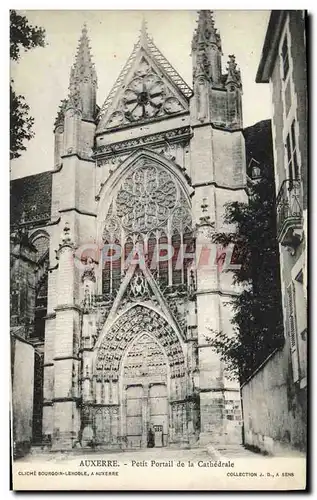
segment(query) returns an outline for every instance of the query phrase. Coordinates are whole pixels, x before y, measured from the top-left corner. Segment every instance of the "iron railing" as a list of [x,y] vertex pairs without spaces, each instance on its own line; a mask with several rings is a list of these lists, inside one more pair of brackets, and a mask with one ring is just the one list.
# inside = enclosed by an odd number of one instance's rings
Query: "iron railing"
[[302,198],[301,181],[298,179],[287,179],[283,181],[277,197],[277,234],[279,242],[287,245],[290,234],[296,229],[302,227]]

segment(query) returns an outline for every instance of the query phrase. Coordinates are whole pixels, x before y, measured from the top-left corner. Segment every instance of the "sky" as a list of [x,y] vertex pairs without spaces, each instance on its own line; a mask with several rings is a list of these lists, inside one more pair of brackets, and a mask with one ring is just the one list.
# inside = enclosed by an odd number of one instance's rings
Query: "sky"
[[[189,85],[192,88],[192,63],[190,55],[192,35],[196,26],[197,12],[192,10],[131,11],[81,10],[28,10],[19,12],[27,17],[30,23],[45,28],[47,45],[45,48],[38,48],[22,53],[19,63],[11,63],[10,73],[13,79],[16,92],[24,95],[35,120],[34,128],[35,136],[32,140],[26,143],[27,151],[19,158],[11,162],[11,179],[17,178],[53,169],[54,163],[54,145],[53,125],[61,99],[67,98],[70,69],[74,61],[82,26],[86,23],[98,79],[97,103],[101,106],[129,56],[138,38],[143,17],[147,20],[148,31],[159,49]],[[229,54],[234,54],[241,71],[243,87],[243,106],[244,128],[261,120],[271,118],[271,105],[269,84],[255,84],[255,78],[260,59],[270,11],[216,10],[214,14],[216,28],[220,34],[222,42],[224,73]]]

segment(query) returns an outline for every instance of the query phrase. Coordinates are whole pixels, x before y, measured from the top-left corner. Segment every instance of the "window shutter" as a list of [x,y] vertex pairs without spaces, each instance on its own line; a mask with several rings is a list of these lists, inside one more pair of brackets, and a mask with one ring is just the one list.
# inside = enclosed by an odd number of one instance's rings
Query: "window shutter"
[[287,294],[288,322],[287,320],[288,328],[288,332],[290,341],[290,345],[292,362],[293,376],[294,382],[297,382],[299,379],[299,360],[298,355],[297,336],[297,332],[295,311],[294,288],[292,282],[287,288]]

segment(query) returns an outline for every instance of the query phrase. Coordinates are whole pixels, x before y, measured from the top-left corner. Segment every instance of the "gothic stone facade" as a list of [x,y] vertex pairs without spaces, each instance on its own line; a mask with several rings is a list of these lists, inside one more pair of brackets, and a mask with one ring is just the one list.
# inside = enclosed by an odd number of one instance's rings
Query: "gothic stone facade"
[[[208,442],[241,442],[241,409],[238,383],[227,378],[225,368],[207,341],[212,332],[222,330],[232,335],[230,298],[240,291],[232,284],[232,272],[221,272],[218,265],[201,266],[214,232],[234,229],[224,225],[223,217],[226,202],[246,200],[245,144],[242,129],[241,80],[234,56],[230,56],[226,72],[222,72],[221,43],[210,11],[200,11],[192,45],[193,90],[187,85],[159,51],[143,26],[140,37],[127,63],[102,107],[96,105],[97,76],[91,59],[86,26],[82,32],[74,65],[71,70],[68,99],[63,100],[55,124],[55,163],[52,175],[51,214],[44,228],[49,239],[48,262],[47,307],[45,319],[43,410],[43,439],[56,450],[91,445],[109,448],[139,448],[148,446],[149,428],[154,431],[154,445],[179,447]],[[167,243],[174,247],[174,257],[169,259],[162,258]],[[130,253],[137,247],[141,250],[136,259]],[[121,258],[110,259],[120,248]],[[176,265],[180,253],[182,266]]]

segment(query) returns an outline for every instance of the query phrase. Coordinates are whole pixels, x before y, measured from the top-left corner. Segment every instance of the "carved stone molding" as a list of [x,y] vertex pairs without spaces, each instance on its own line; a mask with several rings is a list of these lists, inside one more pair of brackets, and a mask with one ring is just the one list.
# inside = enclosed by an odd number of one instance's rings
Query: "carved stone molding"
[[129,344],[141,333],[146,332],[156,338],[164,350],[168,360],[172,377],[177,377],[185,375],[185,360],[181,345],[177,335],[169,323],[161,316],[157,312],[143,306],[137,305],[129,310],[119,318],[107,333],[98,350],[96,364],[96,375],[101,373],[104,380],[117,380],[119,376],[119,370],[121,359]]
[[116,143],[103,145],[98,145],[95,149],[95,154],[94,156],[96,159],[100,157],[106,157],[120,152],[129,151],[140,147],[150,145],[161,144],[164,146],[168,141],[169,143],[176,142],[182,142],[186,143],[191,136],[192,132],[189,126],[176,129],[156,134],[153,134],[128,140],[122,141]]

